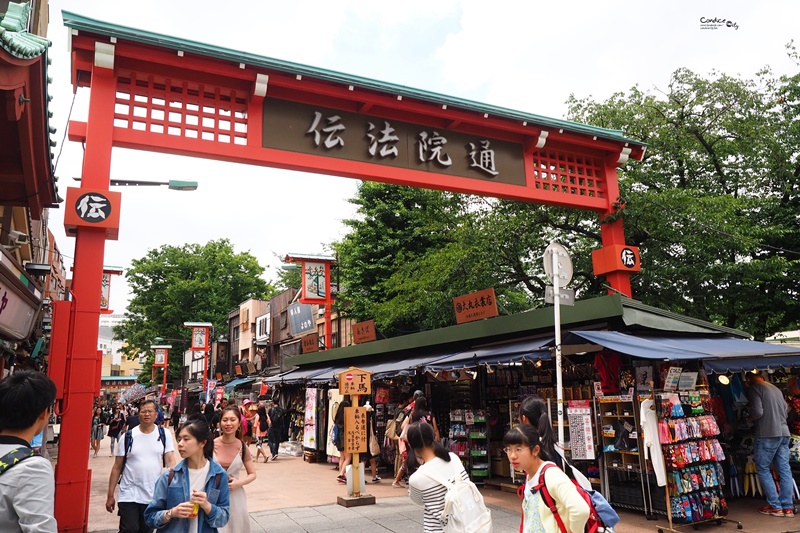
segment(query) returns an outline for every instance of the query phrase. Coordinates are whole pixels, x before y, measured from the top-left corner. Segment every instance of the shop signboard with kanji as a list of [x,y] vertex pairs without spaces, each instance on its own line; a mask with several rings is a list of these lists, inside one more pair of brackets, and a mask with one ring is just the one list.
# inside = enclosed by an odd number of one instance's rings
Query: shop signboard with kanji
[[367,451],[367,412],[365,407],[345,407],[344,434],[344,452],[349,453],[363,453]]
[[490,288],[454,298],[453,300],[457,323],[459,324],[478,320],[498,316],[498,312],[494,288]]
[[343,395],[367,395],[371,394],[371,372],[351,366],[351,368],[339,374],[339,393]]
[[302,353],[308,353],[317,352],[319,349],[319,337],[318,333],[314,332],[310,334],[302,337],[301,345],[302,349]]
[[360,322],[352,325],[353,342],[356,344],[377,340],[374,320],[367,320],[369,321]]

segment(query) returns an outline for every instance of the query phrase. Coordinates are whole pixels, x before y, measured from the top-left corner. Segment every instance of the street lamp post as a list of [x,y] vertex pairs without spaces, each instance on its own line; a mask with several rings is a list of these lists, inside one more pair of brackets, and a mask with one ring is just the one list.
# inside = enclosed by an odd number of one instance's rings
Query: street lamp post
[[[113,179],[109,181],[111,186],[133,186],[137,187],[142,186],[167,186],[170,190],[185,191],[193,191],[198,189],[198,182],[194,181],[179,180],[159,181],[133,180],[117,180]],[[73,180],[80,182],[81,178],[74,177]]]

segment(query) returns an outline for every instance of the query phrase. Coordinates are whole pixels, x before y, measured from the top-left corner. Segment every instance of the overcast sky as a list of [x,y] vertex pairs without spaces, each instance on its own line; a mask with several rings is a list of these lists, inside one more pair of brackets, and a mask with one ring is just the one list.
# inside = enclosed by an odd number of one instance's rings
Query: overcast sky
[[[706,75],[713,70],[750,77],[767,64],[778,74],[797,72],[798,68],[786,58],[784,45],[799,35],[800,1],[700,1],[696,2],[634,1],[499,1],[404,0],[395,2],[364,0],[279,2],[259,0],[226,1],[184,0],[122,2],[118,0],[50,0],[50,23],[53,126],[57,126],[58,155],[72,99],[67,33],[62,21],[62,9],[107,22],[459,97],[550,117],[563,118],[569,94],[600,100],[638,84],[644,90],[666,89],[671,73],[682,66]],[[133,260],[164,244],[204,243],[211,239],[230,238],[237,251],[249,251],[266,267],[265,278],[271,279],[285,253],[325,253],[324,245],[344,235],[342,221],[355,213],[348,201],[357,190],[355,180],[126,150],[113,149],[111,179],[196,180],[201,184],[195,193],[123,187],[120,240],[106,242],[105,265],[127,268]],[[57,169],[62,197],[81,173],[82,147],[66,140]],[[51,210],[51,228],[70,267],[75,240],[64,235],[62,210]],[[122,276],[112,281],[111,308],[122,313],[130,297]],[[89,92],[82,88],[76,97],[71,119],[85,120]],[[702,28],[701,18],[731,21],[731,27]]]

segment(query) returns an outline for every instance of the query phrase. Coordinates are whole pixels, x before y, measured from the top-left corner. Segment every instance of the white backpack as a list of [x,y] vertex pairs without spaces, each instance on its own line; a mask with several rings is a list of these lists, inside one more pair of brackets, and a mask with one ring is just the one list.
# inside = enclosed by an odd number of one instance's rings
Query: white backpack
[[483,497],[478,490],[475,484],[470,480],[464,480],[462,476],[463,468],[461,461],[451,454],[451,464],[455,463],[454,468],[454,483],[446,479],[438,479],[425,471],[419,471],[448,489],[445,498],[445,505],[441,517],[445,533],[493,533],[491,512],[485,505]]

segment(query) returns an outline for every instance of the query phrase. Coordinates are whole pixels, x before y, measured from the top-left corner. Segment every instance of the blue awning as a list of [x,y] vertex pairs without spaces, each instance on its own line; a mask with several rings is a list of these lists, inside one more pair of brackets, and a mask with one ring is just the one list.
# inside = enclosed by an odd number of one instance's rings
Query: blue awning
[[[383,379],[398,376],[403,376],[414,375],[419,367],[426,367],[430,362],[451,356],[453,353],[441,354],[429,354],[410,357],[395,358],[361,364],[357,364],[358,368],[372,372],[372,379]],[[348,368],[338,368],[336,374],[338,374]]]
[[231,381],[224,385],[225,394],[231,394],[237,386],[254,382],[256,378],[240,378]]
[[264,380],[267,384],[274,384],[283,383],[287,384],[312,383],[324,383],[333,380],[334,372],[339,370],[332,367],[318,368],[303,368],[290,371],[270,377]]
[[647,359],[684,360],[704,360],[706,367],[715,366],[717,360],[726,362],[722,367],[731,365],[746,369],[760,368],[759,361],[763,360],[772,365],[783,365],[800,355],[800,348],[795,347],[720,336],[669,336],[637,335],[612,331],[570,331],[562,341],[562,345],[574,344],[587,341],[624,354]]
[[432,371],[450,370],[475,366],[481,364],[501,364],[526,360],[549,360],[551,356],[550,350],[545,347],[551,339],[539,339],[514,342],[459,352],[439,360],[433,361],[425,365],[425,369]]
[[629,334],[613,331],[570,331],[562,340],[562,345],[573,344],[579,344],[585,340],[617,352],[645,359],[668,360],[697,360],[706,359],[714,356],[691,347],[691,343],[685,347],[677,347],[665,344],[661,338],[657,341]]

